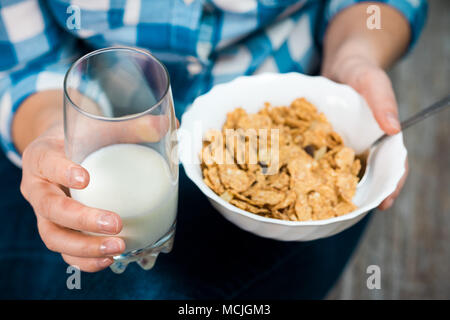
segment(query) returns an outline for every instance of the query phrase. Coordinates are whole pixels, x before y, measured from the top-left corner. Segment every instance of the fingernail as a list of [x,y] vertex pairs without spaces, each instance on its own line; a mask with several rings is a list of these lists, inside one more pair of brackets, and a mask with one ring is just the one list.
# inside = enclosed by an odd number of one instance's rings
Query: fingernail
[[101,215],[97,222],[98,226],[99,226],[100,230],[109,233],[114,234],[117,232],[117,228],[118,228],[116,219],[112,214],[108,214],[106,213]]
[[97,263],[100,268],[104,268],[107,267],[113,263],[113,259],[109,258],[104,258],[106,259],[102,259],[97,262]]
[[85,181],[84,171],[81,168],[77,167],[72,167],[70,170],[70,184],[73,186],[82,185]]
[[388,113],[386,116],[386,118],[391,128],[395,129],[396,131],[400,131],[401,129],[400,124],[396,115],[392,113]]
[[100,247],[100,251],[104,254],[116,254],[121,252],[122,251],[121,244],[116,240],[110,239],[103,242]]

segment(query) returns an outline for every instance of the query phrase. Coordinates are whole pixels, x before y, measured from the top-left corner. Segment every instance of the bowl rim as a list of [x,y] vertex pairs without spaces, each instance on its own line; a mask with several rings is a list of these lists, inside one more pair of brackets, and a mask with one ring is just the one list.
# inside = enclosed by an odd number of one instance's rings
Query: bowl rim
[[[403,164],[402,170],[398,171],[395,179],[396,183],[394,187],[388,188],[377,197],[377,200],[372,202],[369,209],[365,209],[365,207],[360,207],[353,211],[340,216],[327,219],[318,220],[298,221],[283,220],[279,219],[265,217],[239,208],[224,200],[206,185],[202,179],[197,179],[194,171],[194,167],[200,164],[185,164],[182,157],[181,162],[187,176],[209,199],[216,202],[230,211],[244,216],[252,220],[275,225],[294,226],[316,226],[329,225],[354,219],[363,214],[375,208],[388,196],[395,191],[395,187],[398,183],[406,170]],[[206,96],[215,92],[219,88],[232,85],[238,82],[256,78],[270,78],[293,77],[322,80],[326,81],[330,85],[349,89],[362,98],[362,100],[368,108],[368,105],[364,98],[350,86],[343,84],[337,83],[329,79],[322,76],[310,76],[294,72],[287,73],[264,73],[256,75],[242,76],[236,78],[228,82],[215,85],[208,91],[195,99],[182,116],[180,129],[187,130],[183,126],[183,121],[190,113],[198,100],[203,100]],[[391,137],[401,140],[401,156],[403,163],[406,159],[407,151],[403,140],[402,131]],[[377,148],[380,148],[387,141],[383,141]]]

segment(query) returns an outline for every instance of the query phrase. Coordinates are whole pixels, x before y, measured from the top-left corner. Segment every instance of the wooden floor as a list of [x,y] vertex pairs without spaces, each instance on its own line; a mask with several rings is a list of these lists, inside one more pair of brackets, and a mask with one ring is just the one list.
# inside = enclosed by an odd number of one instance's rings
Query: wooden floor
[[[356,252],[338,283],[329,295],[329,299],[450,299],[450,109],[407,130],[405,134],[405,141],[409,154],[410,173],[402,193],[391,210],[375,214]],[[450,93],[450,0],[430,0],[429,5],[429,13],[427,25],[414,51],[393,69],[390,73],[399,104],[401,119],[413,113]],[[368,276],[366,270],[369,265],[378,265],[381,270],[381,289],[368,289],[366,283]]]

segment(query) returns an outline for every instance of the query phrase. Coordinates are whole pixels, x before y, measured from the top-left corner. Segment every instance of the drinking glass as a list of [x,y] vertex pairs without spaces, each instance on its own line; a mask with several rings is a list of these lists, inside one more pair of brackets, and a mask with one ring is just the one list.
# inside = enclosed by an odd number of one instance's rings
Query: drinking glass
[[129,263],[134,261],[147,270],[152,268],[159,253],[168,253],[172,249],[175,231],[178,194],[178,166],[176,128],[177,127],[168,72],[163,64],[147,51],[128,47],[113,47],[94,51],[78,59],[69,69],[64,79],[64,113],[65,151],[68,158],[84,167],[89,172],[90,180],[87,188],[79,190],[71,189],[70,193],[73,198],[87,206],[112,211],[121,216],[123,228],[118,236],[125,240],[126,247],[125,253],[115,256],[111,269],[117,273],[123,272]]

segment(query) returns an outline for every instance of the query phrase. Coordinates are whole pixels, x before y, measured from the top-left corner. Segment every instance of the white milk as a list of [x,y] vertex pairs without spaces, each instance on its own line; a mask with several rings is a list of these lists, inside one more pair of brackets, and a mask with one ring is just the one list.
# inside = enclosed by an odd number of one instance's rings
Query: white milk
[[121,216],[123,228],[119,235],[125,240],[127,252],[132,250],[144,248],[152,244],[165,235],[173,224],[176,218],[178,191],[178,185],[173,182],[168,165],[165,160],[159,153],[152,149],[144,146],[132,144],[116,144],[99,149],[88,156],[81,164],[90,173],[90,181],[88,187],[82,190],[71,189],[71,197],[87,206],[113,211]]

